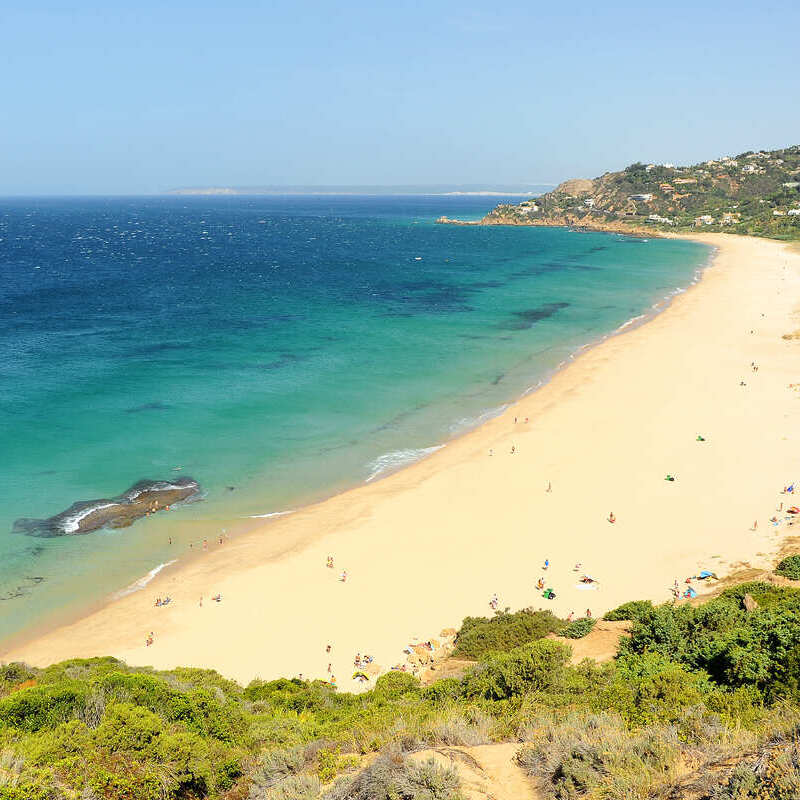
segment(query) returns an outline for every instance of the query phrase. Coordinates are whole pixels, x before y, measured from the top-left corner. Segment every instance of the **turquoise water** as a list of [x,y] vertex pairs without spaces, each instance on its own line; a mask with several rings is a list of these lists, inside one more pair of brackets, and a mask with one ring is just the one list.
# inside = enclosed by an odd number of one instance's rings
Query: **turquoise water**
[[[470,428],[543,379],[582,345],[599,339],[691,282],[709,249],[689,242],[640,239],[546,228],[458,227],[432,224],[439,215],[477,219],[498,201],[492,197],[235,197],[183,198],[0,200],[0,545],[0,636],[6,637],[95,604],[224,529],[231,531],[245,518],[285,510],[385,474]],[[112,497],[143,478],[168,479],[191,475],[204,487],[204,500],[138,522],[126,529],[40,539],[11,532],[17,517],[52,517],[78,500]]]

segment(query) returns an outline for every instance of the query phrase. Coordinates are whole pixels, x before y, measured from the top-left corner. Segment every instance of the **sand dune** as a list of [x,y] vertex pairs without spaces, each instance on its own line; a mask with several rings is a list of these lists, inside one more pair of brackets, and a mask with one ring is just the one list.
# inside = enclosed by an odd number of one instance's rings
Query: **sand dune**
[[[490,595],[498,592],[501,607],[548,607],[558,614],[600,612],[632,598],[668,599],[670,585],[704,567],[725,575],[739,564],[766,565],[790,527],[770,524],[783,485],[799,477],[800,393],[788,385],[800,382],[800,341],[781,337],[800,328],[800,254],[777,242],[730,236],[707,236],[720,250],[701,282],[653,320],[589,350],[541,390],[524,398],[501,416],[403,471],[282,518],[259,522],[257,529],[193,561],[162,571],[145,590],[121,598],[81,620],[18,646],[1,656],[41,665],[69,657],[113,654],[135,664],[209,666],[242,681],[280,676],[326,677],[329,661],[341,687],[350,688],[353,654],[369,652],[384,668],[403,660],[402,647],[415,637],[428,638],[470,614],[486,614]],[[576,562],[600,581],[597,589],[581,590],[573,568]],[[541,574],[557,592],[555,601],[544,600],[534,586]],[[169,594],[174,600],[167,608],[153,608],[153,598]],[[327,554],[335,556],[336,570],[325,569]],[[337,580],[341,569],[347,569],[347,583]],[[151,629],[155,644],[143,646]],[[209,599],[219,591],[221,604]]]

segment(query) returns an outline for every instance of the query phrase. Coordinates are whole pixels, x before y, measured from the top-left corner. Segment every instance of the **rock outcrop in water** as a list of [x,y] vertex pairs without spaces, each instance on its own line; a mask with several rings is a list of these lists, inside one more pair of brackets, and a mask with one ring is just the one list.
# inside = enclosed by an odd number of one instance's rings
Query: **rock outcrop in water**
[[46,519],[20,518],[14,524],[14,532],[43,537],[83,534],[102,528],[121,528],[129,526],[146,514],[164,510],[176,503],[199,499],[201,491],[199,483],[192,478],[184,477],[170,481],[141,480],[121,495],[113,498],[77,502],[61,513]]

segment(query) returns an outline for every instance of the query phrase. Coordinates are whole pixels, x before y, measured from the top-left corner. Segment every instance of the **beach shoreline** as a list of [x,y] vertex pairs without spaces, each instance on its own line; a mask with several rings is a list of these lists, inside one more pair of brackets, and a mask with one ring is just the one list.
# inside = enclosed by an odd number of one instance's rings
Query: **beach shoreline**
[[[586,428],[586,409],[598,409],[586,392],[610,390],[605,373],[615,370],[611,350],[623,361],[629,341],[636,340],[635,349],[665,349],[664,337],[656,337],[653,328],[673,327],[688,301],[706,292],[711,272],[706,267],[704,279],[672,299],[668,307],[585,348],[536,391],[524,395],[498,416],[455,438],[423,460],[283,517],[253,521],[253,530],[212,551],[161,571],[146,588],[110,602],[75,622],[13,644],[0,658],[42,664],[69,657],[112,654],[136,664],[207,666],[241,680],[303,673],[307,677],[326,677],[325,660],[333,662],[340,686],[350,686],[346,662],[357,652],[372,652],[385,670],[401,658],[404,642],[436,636],[441,628],[456,625],[465,614],[488,613],[487,598],[496,590],[504,607],[545,606],[565,615],[582,598],[590,598],[596,613],[636,595],[637,581],[629,588],[606,590],[633,565],[621,557],[619,567],[597,550],[595,522],[583,518],[569,525],[579,528],[573,547],[586,570],[600,575],[600,589],[579,594],[567,589],[573,564],[561,556],[568,542],[549,543],[545,532],[565,527],[546,505],[583,471],[567,457],[582,451],[581,442],[563,440]],[[782,333],[788,333],[798,297],[796,274],[781,275],[781,259],[796,266],[800,258],[779,243],[740,237],[698,236],[686,237],[719,247],[711,264],[723,263],[725,279],[709,282],[741,297],[752,297],[742,261],[753,257],[767,260],[776,280],[794,280],[792,297],[781,299]],[[736,537],[734,558],[754,560],[775,549],[771,530]],[[558,598],[548,605],[533,589],[542,559],[551,559]],[[258,615],[281,646],[252,646],[248,626]],[[612,528],[602,516],[599,531],[635,545],[625,517],[618,512],[619,523]],[[404,569],[411,584],[436,587],[424,600],[405,589]],[[172,596],[171,607],[153,609],[152,596]],[[464,584],[480,563],[485,570],[468,590]],[[531,499],[531,509],[507,509],[518,498]],[[485,530],[500,522],[505,528],[486,543]],[[652,489],[654,502],[663,498],[663,474]],[[542,444],[566,444],[561,460]],[[509,555],[506,575],[492,544]],[[334,553],[336,570],[324,569],[325,553]],[[143,647],[149,629],[158,630],[152,648]],[[697,560],[689,542],[684,542],[684,560]],[[657,592],[649,587],[653,599],[666,599],[666,582]],[[325,638],[335,641],[335,655],[325,656]],[[574,417],[564,422],[560,399],[566,402]],[[501,480],[493,472],[513,465],[515,469]],[[622,450],[629,444],[622,428],[616,441]],[[611,407],[609,423],[626,417]],[[348,569],[348,583],[338,582],[340,568]],[[223,602],[211,604],[210,594],[221,591]],[[518,529],[528,527],[535,532],[522,540]],[[513,456],[506,449],[510,439],[518,439]],[[776,348],[793,346],[776,335]],[[625,508],[624,493],[611,507]],[[552,479],[554,491],[545,495],[544,486]],[[641,500],[635,500],[633,518],[640,513]],[[528,563],[529,579],[516,562]],[[583,414],[575,417],[575,395]],[[662,565],[674,573],[677,561]],[[395,545],[399,538],[408,542],[401,550]],[[392,613],[402,599],[404,611]],[[675,488],[683,488],[682,470]],[[645,423],[642,430],[658,439]],[[461,536],[452,537],[451,522]],[[647,580],[639,585],[647,597]],[[426,560],[415,565],[414,554]]]

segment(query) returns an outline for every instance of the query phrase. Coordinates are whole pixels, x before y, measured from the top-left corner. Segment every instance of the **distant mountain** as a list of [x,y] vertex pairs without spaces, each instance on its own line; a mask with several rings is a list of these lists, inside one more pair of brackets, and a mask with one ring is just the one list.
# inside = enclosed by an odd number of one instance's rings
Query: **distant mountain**
[[510,185],[498,184],[477,184],[455,185],[450,184],[430,185],[398,185],[388,186],[366,185],[282,185],[239,187],[195,187],[179,188],[168,191],[169,195],[488,195],[506,196],[513,195],[535,196],[552,188],[553,184],[523,184]]
[[690,166],[634,163],[620,172],[607,173],[593,180],[577,179],[566,181],[540,197],[517,204],[500,204],[482,220],[482,224],[565,225],[607,230],[632,231],[645,229],[685,231],[691,229],[716,230],[786,239],[800,239],[800,145],[773,151],[748,152]]

